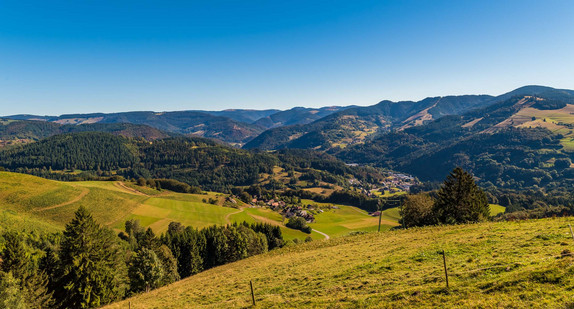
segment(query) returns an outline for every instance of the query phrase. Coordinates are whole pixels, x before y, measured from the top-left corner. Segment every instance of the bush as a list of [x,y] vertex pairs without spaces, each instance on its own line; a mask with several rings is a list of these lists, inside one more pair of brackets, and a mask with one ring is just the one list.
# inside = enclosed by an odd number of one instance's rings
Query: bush
[[305,233],[310,234],[312,230],[307,224],[306,220],[304,218],[300,217],[291,217],[286,225],[288,227],[294,229],[300,230]]
[[432,198],[426,194],[418,194],[414,195],[408,195],[401,209],[402,224],[406,227],[421,226],[428,225],[433,223],[433,213],[432,211],[434,202]]

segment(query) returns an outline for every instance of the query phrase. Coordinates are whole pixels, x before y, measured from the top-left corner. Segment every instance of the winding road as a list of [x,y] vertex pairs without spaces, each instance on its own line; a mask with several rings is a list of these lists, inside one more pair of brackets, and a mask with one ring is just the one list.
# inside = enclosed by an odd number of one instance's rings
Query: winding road
[[232,224],[231,220],[229,219],[231,215],[237,214],[243,212],[244,210],[244,208],[240,208],[238,211],[225,215],[225,219],[227,223],[228,224]]
[[320,234],[324,236],[326,240],[331,238],[330,237],[330,236],[325,233],[322,232],[315,229],[312,229],[312,231],[313,231]]

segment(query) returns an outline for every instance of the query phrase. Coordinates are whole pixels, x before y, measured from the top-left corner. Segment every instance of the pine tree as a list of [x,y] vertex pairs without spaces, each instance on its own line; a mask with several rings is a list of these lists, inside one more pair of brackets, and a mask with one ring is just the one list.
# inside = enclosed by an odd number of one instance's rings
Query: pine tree
[[486,220],[490,215],[490,207],[488,203],[486,195],[483,190],[476,185],[472,175],[461,168],[457,167],[449,174],[437,194],[437,198],[433,209],[434,215],[439,223],[448,224],[475,222]]
[[23,294],[20,287],[20,281],[12,276],[12,273],[0,272],[0,308],[13,309],[27,309],[28,305],[26,302]]
[[128,273],[130,281],[130,289],[134,292],[144,291],[148,292],[152,289],[159,287],[161,284],[161,280],[164,274],[162,263],[153,250],[143,247],[135,253],[130,262]]
[[14,232],[9,232],[3,235],[5,242],[5,246],[2,252],[2,257],[1,270],[5,272],[11,272],[13,277],[18,280],[21,280],[27,277],[32,270],[32,267],[30,257],[24,246],[20,236]]
[[2,271],[7,273],[20,283],[19,291],[24,298],[27,308],[45,308],[51,306],[53,302],[52,295],[48,290],[48,277],[45,272],[39,270],[33,262],[29,253],[25,248],[23,238],[14,232],[10,232],[3,235],[5,242],[5,247],[2,253]]
[[62,288],[59,294],[60,306],[64,308],[86,308],[97,307],[111,302],[123,296],[123,277],[121,271],[125,269],[125,264],[122,260],[116,238],[113,232],[99,226],[88,211],[84,207],[80,207],[75,214],[75,218],[66,226],[60,252],[60,259],[62,267],[61,272],[62,276],[58,282]]

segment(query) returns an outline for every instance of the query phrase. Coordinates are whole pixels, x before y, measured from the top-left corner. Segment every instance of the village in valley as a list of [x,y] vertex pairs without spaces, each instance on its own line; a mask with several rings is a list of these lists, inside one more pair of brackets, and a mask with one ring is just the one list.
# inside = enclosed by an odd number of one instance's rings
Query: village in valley
[[[254,208],[258,208],[262,207],[270,209],[281,214],[285,220],[294,217],[299,217],[304,218],[307,223],[311,223],[315,222],[315,216],[326,211],[333,209],[339,209],[339,206],[331,203],[318,203],[308,200],[294,199],[291,197],[276,196],[272,198],[267,198],[263,196],[254,196],[250,202],[249,207]],[[371,198],[388,198],[408,193],[411,187],[420,182],[414,177],[403,173],[393,172],[388,172],[386,178],[377,184],[366,184],[354,178],[348,180],[352,189]],[[379,211],[369,213],[373,216],[379,216]]]

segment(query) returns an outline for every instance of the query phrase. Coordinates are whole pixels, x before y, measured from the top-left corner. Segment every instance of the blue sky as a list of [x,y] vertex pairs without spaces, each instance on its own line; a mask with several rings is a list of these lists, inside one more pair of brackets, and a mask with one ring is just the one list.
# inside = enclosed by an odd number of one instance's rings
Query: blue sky
[[25,113],[54,115],[66,113],[147,110],[161,111],[199,109],[217,110],[230,108],[285,109],[296,106],[371,105],[381,100],[417,100],[429,96],[460,94],[500,94],[524,85],[535,84],[574,89],[574,1],[360,1],[296,1],[167,1],[103,1],[0,0],[0,115]]

